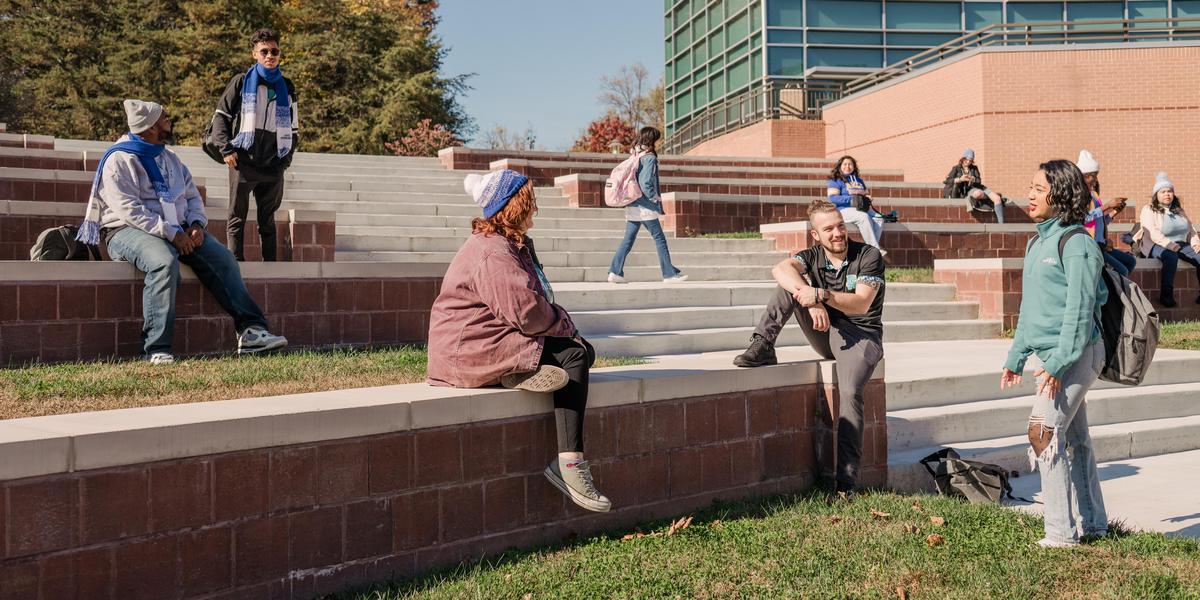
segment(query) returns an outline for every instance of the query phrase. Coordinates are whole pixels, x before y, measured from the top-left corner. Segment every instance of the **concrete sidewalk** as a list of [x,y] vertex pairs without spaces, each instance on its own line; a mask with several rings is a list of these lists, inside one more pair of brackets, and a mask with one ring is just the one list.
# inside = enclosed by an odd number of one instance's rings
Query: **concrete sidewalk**
[[[1200,450],[1100,463],[1099,469],[1106,508],[1110,520],[1122,521],[1131,529],[1160,532],[1170,536],[1180,536],[1200,539],[1200,476]],[[1017,509],[1040,514],[1042,497],[1039,473],[1022,473],[1020,477],[1011,480],[1014,495],[1035,500],[1035,504],[1018,503]]]

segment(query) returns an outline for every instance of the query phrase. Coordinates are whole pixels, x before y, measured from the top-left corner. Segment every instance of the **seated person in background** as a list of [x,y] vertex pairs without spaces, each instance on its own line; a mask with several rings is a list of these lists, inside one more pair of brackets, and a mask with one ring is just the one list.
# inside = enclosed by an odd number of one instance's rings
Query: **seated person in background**
[[[1140,213],[1141,229],[1135,238],[1143,256],[1159,259],[1162,263],[1159,303],[1168,308],[1177,306],[1174,296],[1174,280],[1180,259],[1192,264],[1200,276],[1200,238],[1181,205],[1181,198],[1176,194],[1172,183],[1164,171],[1157,175],[1150,204],[1143,208]],[[1200,305],[1200,296],[1195,300]]]
[[840,212],[845,222],[856,226],[865,243],[880,249],[883,217],[872,208],[872,200],[865,182],[861,178],[856,160],[848,155],[840,158],[831,171],[827,184],[827,198]]
[[1125,198],[1115,198],[1106,203],[1102,203],[1099,197],[1100,185],[1098,178],[1099,164],[1087,149],[1080,151],[1076,165],[1080,170],[1091,193],[1093,208],[1084,221],[1084,227],[1100,246],[1106,263],[1122,275],[1127,276],[1136,266],[1136,257],[1129,253],[1114,248],[1107,239],[1107,224],[1128,205]]
[[997,221],[1001,224],[1005,223],[1004,215],[1005,199],[1000,195],[984,185],[981,181],[980,171],[974,162],[975,154],[972,149],[967,149],[956,165],[952,168],[944,181],[943,195],[947,198],[968,198],[970,211],[995,212]]
[[123,101],[130,132],[102,156],[95,176],[85,218],[77,239],[95,246],[103,239],[112,258],[129,262],[145,274],[143,296],[144,325],[142,334],[144,355],[155,365],[174,362],[171,352],[176,292],[180,278],[180,263],[190,266],[200,281],[234,320],[239,354],[262,352],[287,346],[286,338],[268,333],[266,318],[247,290],[233,254],[204,231],[207,221],[200,195],[185,164],[164,144],[171,139],[172,123],[159,104],[129,99]]
[[588,462],[583,459],[583,424],[588,395],[590,369],[596,359],[592,346],[580,335],[567,311],[554,301],[554,293],[538,261],[531,239],[526,236],[537,210],[532,180],[509,169],[482,175],[467,175],[463,186],[482,210],[482,217],[472,220],[472,233],[452,259],[431,312],[428,348],[428,382],[432,385],[473,388],[497,385],[537,392],[552,392],[559,454],[543,471],[545,478],[580,507],[597,512],[608,512],[612,503],[596,490]]

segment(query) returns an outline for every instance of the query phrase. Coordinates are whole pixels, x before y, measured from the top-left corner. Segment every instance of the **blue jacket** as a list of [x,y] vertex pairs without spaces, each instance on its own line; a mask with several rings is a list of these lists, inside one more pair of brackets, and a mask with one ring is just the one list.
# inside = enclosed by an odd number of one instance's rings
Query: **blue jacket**
[[659,187],[658,162],[656,154],[650,153],[640,158],[637,173],[638,184],[643,193],[642,197],[633,202],[628,206],[638,206],[665,215],[661,202],[661,195]]
[[839,193],[828,198],[837,208],[845,208],[851,205],[852,196],[856,193],[860,195],[868,195],[868,189],[862,179],[855,175],[848,176],[849,184],[841,179],[834,179],[832,178],[827,181],[827,187],[838,189]]

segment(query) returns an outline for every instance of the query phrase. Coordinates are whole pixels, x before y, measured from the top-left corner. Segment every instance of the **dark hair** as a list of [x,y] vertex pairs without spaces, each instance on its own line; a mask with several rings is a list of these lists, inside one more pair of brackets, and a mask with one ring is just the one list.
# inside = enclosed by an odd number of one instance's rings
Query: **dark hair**
[[1082,224],[1092,208],[1093,200],[1082,173],[1074,163],[1062,159],[1045,162],[1039,165],[1039,170],[1044,172],[1050,187],[1050,205],[1056,207],[1061,224],[1072,225]]
[[838,159],[831,170],[830,179],[846,181],[845,178],[841,172],[841,164],[847,159],[851,161],[854,166],[853,175],[855,176],[859,176],[859,168],[856,159],[849,155],[845,155]]
[[251,50],[258,45],[256,44],[267,42],[272,42],[279,43],[279,35],[277,31],[269,28],[261,28],[254,32],[250,39]]
[[1085,183],[1091,192],[1098,194],[1100,193],[1100,183],[1098,177],[1098,173],[1094,172],[1083,174]]
[[[1171,214],[1177,214],[1181,209],[1181,199],[1179,195],[1174,195],[1172,202],[1169,206],[1164,207],[1158,199],[1158,192],[1152,193],[1150,208],[1155,212],[1161,213],[1165,210],[1169,210]],[[1171,188],[1173,192],[1175,190]]]
[[637,145],[641,147],[650,153],[657,154],[655,148],[656,144],[661,138],[661,132],[655,127],[647,126],[642,128],[639,132],[637,140]]

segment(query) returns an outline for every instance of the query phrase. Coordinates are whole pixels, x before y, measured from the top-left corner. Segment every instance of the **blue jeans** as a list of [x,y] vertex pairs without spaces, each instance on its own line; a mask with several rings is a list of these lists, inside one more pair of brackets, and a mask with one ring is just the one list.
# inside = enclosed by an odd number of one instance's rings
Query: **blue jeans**
[[267,322],[262,312],[248,292],[233,254],[214,238],[206,234],[201,246],[188,255],[182,257],[170,242],[132,227],[127,227],[116,232],[108,241],[109,254],[115,260],[123,260],[132,264],[144,273],[143,308],[144,321],[142,334],[144,351],[147,355],[157,352],[170,352],[174,327],[176,294],[180,278],[180,263],[188,265],[225,311],[234,318],[236,331],[240,333],[252,326],[267,328]]
[[1034,401],[1029,424],[1029,433],[1032,441],[1035,435],[1051,434],[1049,442],[1038,456],[1032,447],[1029,452],[1032,465],[1036,464],[1042,474],[1041,480],[1044,502],[1045,536],[1054,542],[1077,542],[1084,534],[1104,534],[1107,530],[1107,517],[1100,486],[1095,453],[1088,428],[1085,396],[1100,374],[1105,361],[1105,348],[1102,340],[1097,340],[1085,349],[1080,358],[1062,374],[1060,390],[1052,401],[1040,395]]
[[1195,266],[1200,276],[1200,257],[1192,247],[1182,243],[1180,252],[1175,252],[1156,245],[1151,252],[1151,256],[1160,260],[1162,264],[1161,273],[1161,287],[1160,294],[1165,296],[1174,291],[1174,281],[1180,259]]
[[1123,276],[1127,276],[1133,271],[1136,266],[1137,259],[1131,254],[1117,249],[1113,249],[1103,253],[1106,263]]
[[633,246],[640,227],[644,226],[655,242],[661,271],[663,278],[673,277],[681,272],[672,264],[665,235],[658,220],[651,220],[642,222],[628,221],[624,236],[613,258],[609,271],[619,276],[624,276],[623,268],[625,261]]

